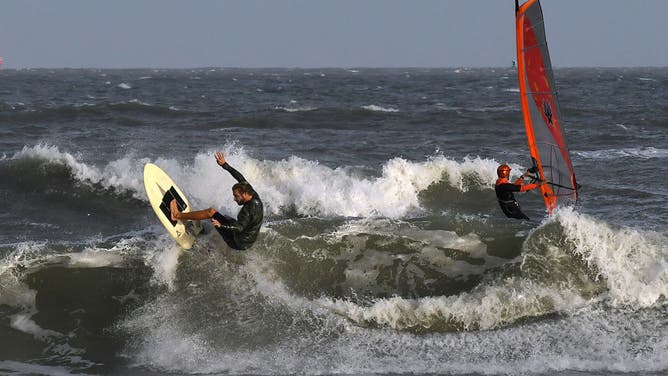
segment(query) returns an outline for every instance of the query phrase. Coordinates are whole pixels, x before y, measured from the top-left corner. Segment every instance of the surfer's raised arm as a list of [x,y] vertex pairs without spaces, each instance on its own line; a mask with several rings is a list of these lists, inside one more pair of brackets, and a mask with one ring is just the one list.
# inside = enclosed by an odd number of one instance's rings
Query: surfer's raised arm
[[247,182],[247,181],[243,175],[235,169],[228,164],[225,158],[223,153],[218,151],[214,153],[216,160],[217,164],[227,171],[239,182]]

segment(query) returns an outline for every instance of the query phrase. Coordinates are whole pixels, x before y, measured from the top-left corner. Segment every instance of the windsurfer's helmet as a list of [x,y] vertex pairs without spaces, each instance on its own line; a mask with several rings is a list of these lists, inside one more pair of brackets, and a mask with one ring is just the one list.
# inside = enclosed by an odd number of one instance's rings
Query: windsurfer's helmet
[[506,164],[501,164],[497,169],[497,174],[499,178],[508,178],[510,173],[511,168]]

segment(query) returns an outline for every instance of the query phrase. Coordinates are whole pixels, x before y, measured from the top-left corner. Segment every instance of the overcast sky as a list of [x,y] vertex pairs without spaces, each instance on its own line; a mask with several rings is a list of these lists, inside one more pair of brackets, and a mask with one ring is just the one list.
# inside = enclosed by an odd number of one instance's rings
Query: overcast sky
[[[203,67],[508,67],[515,58],[514,31],[514,0],[240,0],[236,1],[192,0],[3,0],[0,4],[0,52],[5,68],[72,67],[126,68],[137,67],[176,68]],[[587,66],[668,66],[668,0],[543,0],[542,4],[553,65],[558,67]]]

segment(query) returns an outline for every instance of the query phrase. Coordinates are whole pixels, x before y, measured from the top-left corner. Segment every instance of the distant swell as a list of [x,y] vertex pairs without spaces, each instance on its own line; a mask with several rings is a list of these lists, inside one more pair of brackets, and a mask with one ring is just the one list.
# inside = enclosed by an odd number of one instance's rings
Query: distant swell
[[131,101],[107,104],[83,103],[76,105],[69,105],[49,107],[31,107],[21,104],[10,105],[5,103],[0,109],[4,109],[0,113],[0,120],[10,122],[30,123],[47,120],[52,121],[60,119],[70,119],[80,117],[104,117],[127,116],[186,116],[196,114],[195,112],[179,110],[172,107],[167,107],[145,103],[135,100]]

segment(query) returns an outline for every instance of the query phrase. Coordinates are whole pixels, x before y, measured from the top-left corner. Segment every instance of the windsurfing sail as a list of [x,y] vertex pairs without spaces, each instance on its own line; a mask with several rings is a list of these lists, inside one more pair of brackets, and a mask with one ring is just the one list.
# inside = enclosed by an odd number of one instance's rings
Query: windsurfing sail
[[536,174],[536,178],[546,182],[540,188],[549,215],[557,205],[573,203],[577,200],[578,188],[561,126],[561,116],[550,57],[546,40],[542,10],[538,0],[529,0],[520,6],[516,0],[516,22],[517,64],[522,112],[532,163],[532,171]]

